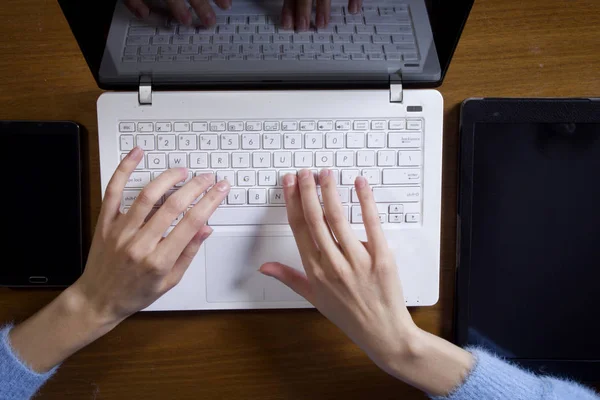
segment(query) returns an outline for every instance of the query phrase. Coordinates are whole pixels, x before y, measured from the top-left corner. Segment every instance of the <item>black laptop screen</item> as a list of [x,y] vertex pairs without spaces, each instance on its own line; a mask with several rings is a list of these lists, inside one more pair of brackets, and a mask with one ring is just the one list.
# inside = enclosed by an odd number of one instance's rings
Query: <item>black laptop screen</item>
[[507,357],[523,359],[589,360],[600,359],[600,320],[594,316],[600,306],[600,186],[599,182],[600,160],[600,125],[585,123],[579,124],[477,123],[474,131],[471,251],[471,268],[468,287],[469,307],[468,343],[484,345]]
[[[60,6],[98,84],[102,89],[137,90],[141,76],[148,76],[156,88],[169,89],[275,87],[287,88],[366,87],[389,87],[389,77],[401,70],[404,87],[435,87],[441,84],[474,0],[447,1],[439,0],[385,0],[365,2],[358,15],[349,15],[345,0],[333,0],[332,9],[338,10],[327,29],[315,29],[314,16],[307,32],[281,31],[280,17],[283,0],[233,0],[231,11],[221,12],[212,4],[218,16],[216,28],[204,29],[196,15],[190,28],[169,22],[167,0],[144,0],[154,11],[146,22],[157,30],[147,30],[131,11],[123,12],[125,0],[113,0],[88,2],[77,0],[59,0]],[[244,16],[235,10],[244,8]],[[262,23],[263,13],[267,23]]]

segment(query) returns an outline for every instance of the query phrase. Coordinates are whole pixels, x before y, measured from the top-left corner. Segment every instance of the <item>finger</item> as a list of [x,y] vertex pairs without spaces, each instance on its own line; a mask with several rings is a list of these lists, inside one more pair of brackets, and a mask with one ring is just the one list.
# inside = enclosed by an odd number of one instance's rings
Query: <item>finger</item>
[[207,0],[190,0],[190,4],[200,19],[203,25],[207,27],[212,27],[216,22],[216,16],[213,9]]
[[214,0],[215,4],[221,8],[222,10],[226,10],[230,9],[232,5],[232,1],[230,0]]
[[288,287],[314,305],[312,290],[309,282],[305,274],[286,265],[276,262],[269,262],[262,265],[259,269],[260,272],[265,275],[276,279]]
[[358,239],[348,222],[347,215],[346,216],[337,190],[335,178],[331,174],[329,170],[325,169],[321,171],[319,178],[325,211],[327,221],[344,252],[349,258],[354,260],[364,252],[366,251]]
[[362,0],[349,0],[348,9],[351,14],[355,14],[359,13],[362,6]]
[[378,210],[373,195],[372,191],[365,177],[359,175],[355,182],[355,188],[360,202],[363,222],[367,236],[368,242],[367,243],[372,255],[379,254],[383,254],[388,248],[387,242],[381,226]]
[[282,9],[281,24],[284,29],[293,29],[294,21],[293,23],[294,9],[294,0],[284,0],[283,8]]
[[303,169],[298,173],[298,177],[302,207],[304,211],[304,217],[310,231],[311,235],[314,239],[319,249],[331,258],[340,254],[339,250],[333,238],[324,218],[324,214],[318,198],[314,176],[310,170]]
[[127,156],[121,161],[108,184],[105,191],[104,198],[100,214],[99,221],[105,223],[114,219],[119,213],[123,192],[131,174],[135,169],[143,157],[143,150],[136,146],[135,148],[131,150]]
[[127,214],[128,225],[133,228],[137,229],[144,223],[146,218],[162,197],[167,191],[186,178],[188,173],[186,168],[176,168],[167,170],[156,179],[149,184],[141,191],[133,204]]
[[296,176],[292,174],[287,174],[284,178],[283,183],[287,214],[289,223],[295,239],[305,269],[311,271],[316,262],[318,255],[318,250],[316,246],[304,217],[301,198]]
[[[214,181],[214,174],[202,174],[194,178],[170,196],[154,215],[141,229],[139,235],[139,240],[143,243],[153,246],[160,241],[163,235],[171,225],[174,220],[182,213],[186,211],[189,205],[211,186]],[[187,244],[194,235],[190,235],[185,242]],[[202,224],[197,227],[194,233],[198,231]],[[181,248],[177,255],[183,250]]]
[[167,0],[167,4],[173,15],[180,23],[186,25],[190,25],[192,21],[192,16],[188,8],[183,0]]
[[149,16],[150,10],[147,5],[142,1],[144,0],[126,0],[125,3],[127,7],[137,18],[142,19],[146,18]]
[[201,228],[183,250],[177,259],[173,267],[166,280],[168,289],[172,288],[180,282],[192,261],[196,255],[204,241],[213,233],[213,229],[206,225]]
[[296,15],[296,31],[305,31],[309,29],[310,23],[310,19],[312,8],[312,0],[296,0],[296,7],[295,11]]
[[331,12],[331,0],[318,0],[316,8],[316,24],[317,28],[324,28],[328,25]]
[[230,189],[229,183],[225,180],[218,183],[209,191],[202,198],[193,208],[186,213],[184,217],[162,242],[159,245],[157,251],[159,255],[163,255],[168,261],[172,259],[173,263],[179,256],[189,241],[195,236],[198,231],[204,227],[209,218],[227,195]]

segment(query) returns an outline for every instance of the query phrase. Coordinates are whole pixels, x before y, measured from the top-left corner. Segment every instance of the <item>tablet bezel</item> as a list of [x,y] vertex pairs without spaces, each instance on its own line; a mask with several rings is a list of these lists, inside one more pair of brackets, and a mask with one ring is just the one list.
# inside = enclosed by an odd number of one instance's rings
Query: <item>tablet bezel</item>
[[[475,126],[479,123],[557,123],[564,122],[600,124],[600,99],[577,98],[565,99],[513,99],[491,98],[472,98],[464,101],[461,107],[459,133],[459,162],[457,222],[457,254],[455,308],[455,329],[454,342],[460,346],[468,346],[469,308],[468,292],[471,263],[470,256],[472,214],[474,142]],[[532,371],[547,374],[555,374],[585,381],[596,381],[600,375],[600,360],[591,361],[587,360],[523,359],[515,358],[510,360]]]

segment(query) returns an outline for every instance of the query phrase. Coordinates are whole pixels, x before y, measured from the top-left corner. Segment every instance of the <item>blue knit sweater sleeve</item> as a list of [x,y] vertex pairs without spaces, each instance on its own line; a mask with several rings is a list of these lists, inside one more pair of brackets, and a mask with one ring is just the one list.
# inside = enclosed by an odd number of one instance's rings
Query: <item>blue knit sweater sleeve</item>
[[430,397],[434,400],[482,400],[486,399],[501,400],[600,400],[600,396],[591,390],[577,383],[545,376],[538,376],[509,363],[479,348],[470,348],[468,349],[474,356],[476,361],[474,366],[464,382],[446,397]]
[[13,326],[9,325],[0,330],[0,399],[5,400],[21,400],[30,399],[38,390],[55,372],[57,367],[46,373],[40,374],[33,371],[26,365],[22,361],[17,358],[10,345],[8,334]]

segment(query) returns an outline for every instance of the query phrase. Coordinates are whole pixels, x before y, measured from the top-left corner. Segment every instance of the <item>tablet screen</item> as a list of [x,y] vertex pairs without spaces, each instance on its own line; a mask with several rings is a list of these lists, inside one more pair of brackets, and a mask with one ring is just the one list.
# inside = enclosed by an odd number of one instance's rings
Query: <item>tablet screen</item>
[[600,307],[600,124],[476,123],[474,134],[471,251],[471,268],[468,287],[469,307],[468,340],[469,344],[482,344],[506,357],[526,359],[600,359],[600,318],[596,318]]

